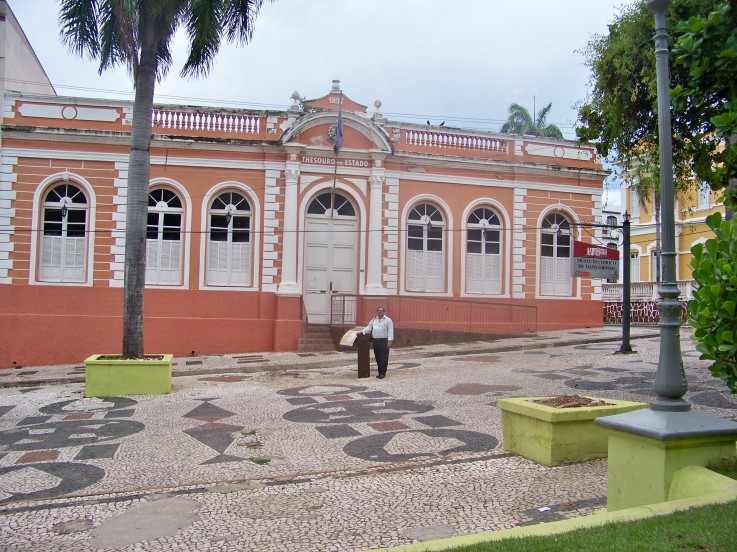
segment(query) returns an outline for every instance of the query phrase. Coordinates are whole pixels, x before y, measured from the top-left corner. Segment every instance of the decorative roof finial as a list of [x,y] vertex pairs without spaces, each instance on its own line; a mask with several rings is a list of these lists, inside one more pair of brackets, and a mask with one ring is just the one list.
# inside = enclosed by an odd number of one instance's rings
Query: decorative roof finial
[[331,92],[334,93],[339,93],[341,92],[340,81],[341,80],[335,79],[332,82],[332,87]]

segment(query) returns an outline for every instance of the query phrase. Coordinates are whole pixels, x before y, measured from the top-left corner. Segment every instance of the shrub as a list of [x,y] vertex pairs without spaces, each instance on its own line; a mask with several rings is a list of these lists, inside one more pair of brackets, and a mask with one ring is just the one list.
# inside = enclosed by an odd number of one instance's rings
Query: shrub
[[697,244],[692,248],[693,258],[691,262],[693,277],[697,284],[693,299],[688,304],[690,313],[688,322],[695,330],[694,337],[697,349],[701,354],[701,359],[712,361],[710,371],[716,377],[724,380],[731,392],[737,394],[737,219],[723,221],[720,212],[707,216],[706,223],[714,231],[715,237],[702,244]]

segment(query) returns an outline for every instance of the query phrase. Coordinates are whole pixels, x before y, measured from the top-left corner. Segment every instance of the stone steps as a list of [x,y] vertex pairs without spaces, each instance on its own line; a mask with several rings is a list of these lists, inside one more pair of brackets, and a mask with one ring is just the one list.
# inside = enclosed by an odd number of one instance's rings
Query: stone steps
[[336,347],[334,342],[328,325],[307,325],[304,330],[302,338],[299,339],[298,350],[301,352],[316,352],[335,351]]

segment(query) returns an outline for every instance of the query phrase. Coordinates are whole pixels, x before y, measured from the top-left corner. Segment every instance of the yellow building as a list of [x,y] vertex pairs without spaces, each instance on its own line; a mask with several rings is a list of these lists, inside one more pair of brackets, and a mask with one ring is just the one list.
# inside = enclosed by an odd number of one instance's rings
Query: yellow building
[[[706,217],[716,212],[724,213],[724,205],[718,201],[718,194],[712,192],[707,184],[695,184],[691,188],[678,192],[675,217],[676,263],[676,279],[680,282],[692,280],[690,262],[692,257],[691,249],[695,244],[704,242],[714,235],[705,222]],[[636,188],[629,182],[624,190],[626,195],[624,203],[631,216],[631,282],[657,282],[661,280],[658,274],[658,248],[660,232],[660,222],[656,216],[654,197],[641,197]]]

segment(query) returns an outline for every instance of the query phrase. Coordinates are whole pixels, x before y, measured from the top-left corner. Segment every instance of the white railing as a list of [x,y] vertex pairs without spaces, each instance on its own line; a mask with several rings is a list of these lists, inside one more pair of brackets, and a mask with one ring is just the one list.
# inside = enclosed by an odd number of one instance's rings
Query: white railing
[[189,131],[211,131],[229,134],[259,134],[261,126],[261,117],[243,114],[206,112],[195,112],[155,109],[152,118],[152,124],[154,128],[159,128]]
[[470,151],[495,152],[504,153],[508,152],[508,141],[496,138],[470,135],[455,134],[446,132],[428,131],[404,130],[404,143],[408,145]]
[[[635,282],[630,284],[630,299],[632,302],[637,301],[659,301],[658,286],[657,282]],[[611,284],[607,283],[602,285],[602,297],[605,302],[615,302],[623,300],[623,284]],[[693,290],[695,286],[695,281],[691,280],[679,281],[677,283],[680,293],[679,298],[682,300],[689,300],[693,298]]]

